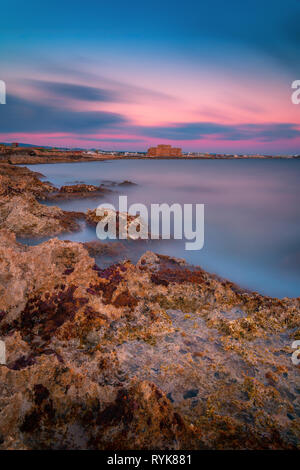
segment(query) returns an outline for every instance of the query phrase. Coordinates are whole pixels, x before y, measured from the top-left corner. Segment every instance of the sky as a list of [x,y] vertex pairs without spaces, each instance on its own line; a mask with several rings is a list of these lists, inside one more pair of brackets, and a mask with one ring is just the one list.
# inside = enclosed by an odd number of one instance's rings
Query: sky
[[212,1],[190,0],[113,1],[91,0],[53,0],[45,2],[33,0],[11,0],[1,5],[0,50],[0,79],[6,83],[6,105],[0,105],[0,142],[13,141],[51,146],[145,151],[150,146],[165,143],[180,147],[185,151],[235,153],[300,154],[300,105],[291,103],[292,82],[300,78],[300,0],[216,0]]

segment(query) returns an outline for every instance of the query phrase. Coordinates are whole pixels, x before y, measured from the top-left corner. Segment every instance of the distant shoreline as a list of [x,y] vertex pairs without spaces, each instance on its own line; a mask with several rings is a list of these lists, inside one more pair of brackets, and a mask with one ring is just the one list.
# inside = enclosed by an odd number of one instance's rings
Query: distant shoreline
[[243,156],[211,156],[207,157],[201,156],[165,157],[130,156],[116,155],[100,155],[96,157],[83,155],[82,156],[76,155],[59,155],[51,156],[47,155],[43,156],[17,155],[2,154],[0,157],[0,162],[5,163],[11,163],[16,165],[21,164],[35,164],[70,163],[98,161],[117,160],[172,160],[176,161],[183,160],[271,160],[300,160],[299,156]]

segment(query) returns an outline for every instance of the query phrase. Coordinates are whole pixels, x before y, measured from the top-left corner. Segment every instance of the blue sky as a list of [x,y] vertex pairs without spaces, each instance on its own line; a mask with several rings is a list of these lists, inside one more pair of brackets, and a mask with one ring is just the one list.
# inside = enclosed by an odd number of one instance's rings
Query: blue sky
[[[99,140],[103,148],[121,148],[125,142],[131,143],[132,148],[143,149],[157,140],[169,143],[178,142],[187,150],[257,152],[300,152],[299,143],[300,106],[291,105],[291,82],[300,78],[300,2],[295,0],[246,0],[184,1],[115,1],[111,3],[100,1],[58,1],[44,2],[14,0],[2,6],[2,21],[0,33],[0,79],[6,81],[8,94],[7,105],[0,108],[0,128],[1,140],[19,139],[48,144],[55,141],[59,145],[77,145],[84,138],[87,143]],[[38,113],[47,115],[42,118],[43,126],[38,122]]]

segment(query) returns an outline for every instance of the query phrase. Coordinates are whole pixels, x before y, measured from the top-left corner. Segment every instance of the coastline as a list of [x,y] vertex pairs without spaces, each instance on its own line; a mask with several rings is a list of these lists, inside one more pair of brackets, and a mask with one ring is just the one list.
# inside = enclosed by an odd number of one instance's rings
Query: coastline
[[46,156],[15,155],[13,154],[10,155],[0,154],[0,163],[10,163],[14,165],[38,164],[65,163],[87,162],[96,161],[119,160],[172,160],[176,161],[181,160],[256,160],[300,160],[299,156],[295,157],[289,156],[233,156],[208,156],[210,157],[199,156],[163,157],[131,156],[101,155],[97,157],[83,155],[81,156],[67,155]]
[[[43,448],[68,448],[113,449],[175,448],[184,449],[297,449],[300,444],[300,405],[298,381],[299,367],[291,363],[292,342],[300,338],[300,298],[276,299],[241,289],[236,285],[177,259],[146,251],[135,266],[129,260],[101,270],[84,244],[53,239],[32,247],[16,242],[15,235],[28,236],[56,235],[62,232],[78,230],[78,220],[87,216],[83,213],[72,213],[50,206],[41,205],[38,201],[56,193],[53,186],[40,180],[41,175],[24,168],[0,163],[0,259],[1,270],[0,338],[6,342],[7,364],[0,366],[0,395],[1,399],[0,448],[32,449]],[[88,188],[81,187],[82,196]]]

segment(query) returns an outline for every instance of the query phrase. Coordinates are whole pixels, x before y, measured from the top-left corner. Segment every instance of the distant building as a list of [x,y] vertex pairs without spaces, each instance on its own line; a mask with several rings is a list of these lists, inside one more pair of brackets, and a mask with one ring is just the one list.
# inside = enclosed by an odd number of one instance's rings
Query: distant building
[[147,156],[154,157],[181,157],[182,155],[182,149],[180,148],[175,148],[170,145],[166,145],[162,144],[156,147],[152,147],[148,149]]
[[17,148],[19,145],[19,143],[15,142],[13,144],[12,142],[12,147],[15,148]]

